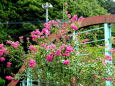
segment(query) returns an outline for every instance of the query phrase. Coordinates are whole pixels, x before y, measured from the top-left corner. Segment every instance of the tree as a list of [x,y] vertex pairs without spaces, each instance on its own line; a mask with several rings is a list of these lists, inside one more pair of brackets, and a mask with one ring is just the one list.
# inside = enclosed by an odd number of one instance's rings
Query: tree
[[[42,29],[40,28],[44,28],[38,23],[42,23],[45,22],[45,9],[42,8],[42,4],[46,2],[48,2],[52,4],[53,6],[53,8],[49,8],[49,19],[62,19],[64,15],[62,15],[66,12],[62,9],[68,10],[73,16],[73,14],[77,14],[79,16],[83,16],[85,17],[99,15],[103,15],[107,14],[107,11],[102,7],[98,4],[98,0],[65,0],[32,0],[1,0],[0,5],[0,22],[3,23],[5,22],[6,24],[1,24],[0,25],[0,43],[5,41],[9,39],[8,36],[9,36],[15,40],[17,40],[19,36],[23,35],[27,36],[31,31],[37,28]],[[7,24],[7,23],[7,22],[12,22],[17,24]],[[68,4],[68,6],[65,6],[66,1]],[[26,20],[26,23],[22,23],[25,22]],[[20,23],[21,21],[21,25]]]

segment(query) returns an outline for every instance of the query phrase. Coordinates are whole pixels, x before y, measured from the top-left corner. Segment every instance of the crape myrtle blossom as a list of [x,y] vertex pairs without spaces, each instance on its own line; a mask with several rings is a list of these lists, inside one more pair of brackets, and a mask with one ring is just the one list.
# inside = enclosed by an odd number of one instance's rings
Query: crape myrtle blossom
[[62,53],[62,57],[63,56],[69,57],[70,55],[70,53],[69,53],[65,52],[67,53]]
[[55,53],[57,55],[61,55],[61,50],[59,49],[57,49]]
[[105,80],[109,81],[113,80],[111,78],[106,78]]
[[10,80],[14,79],[13,78],[12,76],[6,76],[5,79]]
[[0,56],[5,55],[3,54],[8,54],[8,53],[7,49],[3,47],[3,44],[0,45],[1,46],[0,51]]
[[73,52],[74,50],[74,48],[73,47],[69,45],[69,46],[66,47],[66,52]]
[[36,60],[30,59],[29,62],[29,67],[31,68],[35,68],[36,66]]
[[64,59],[63,64],[67,65],[71,63],[70,62],[69,60],[65,60]]
[[7,62],[6,67],[11,67],[12,62],[11,64],[11,62]]
[[13,41],[10,40],[6,41],[6,44],[11,44],[12,42]]
[[48,55],[47,54],[46,59],[48,62],[52,62],[54,57],[55,56]]
[[37,51],[37,47],[36,49],[33,45],[30,45],[28,49],[32,51]]
[[71,25],[70,27],[75,30],[78,30],[78,27],[74,26],[76,25]]
[[76,16],[75,14],[71,19],[72,22],[76,21],[78,18],[77,14]]
[[109,61],[112,61],[112,57],[108,55],[105,55],[106,58],[105,59]]
[[115,48],[113,48],[109,50],[111,53],[115,53]]
[[23,36],[20,36],[19,39],[22,40],[23,38]]
[[[49,23],[53,26],[59,27],[59,25],[57,21],[53,20],[49,21]],[[50,26],[50,28],[51,28],[51,27]]]
[[71,18],[71,14],[68,14],[68,18],[70,19]]
[[5,44],[0,44],[0,48],[2,48],[4,45]]
[[17,42],[12,42],[11,45],[13,48],[18,48],[19,44],[20,46],[19,41],[15,41]]
[[0,57],[0,62],[4,62],[5,60],[5,58],[4,57]]

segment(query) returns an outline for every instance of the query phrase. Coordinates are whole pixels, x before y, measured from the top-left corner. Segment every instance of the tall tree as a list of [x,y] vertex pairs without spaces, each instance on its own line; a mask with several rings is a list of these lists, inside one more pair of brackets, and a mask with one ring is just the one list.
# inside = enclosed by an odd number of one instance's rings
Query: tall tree
[[[8,39],[8,36],[11,36],[11,38],[16,38],[17,41],[18,36],[24,35],[28,35],[31,31],[37,28],[36,26],[40,23],[45,22],[45,9],[42,8],[42,4],[45,4],[43,3],[48,2],[52,4],[53,6],[53,8],[49,8],[49,19],[63,19],[64,13],[65,13],[64,8],[65,10],[67,9],[73,16],[73,14],[77,14],[77,15],[86,17],[89,16],[99,15],[103,15],[107,14],[107,11],[102,7],[98,4],[98,0],[65,0],[32,0],[1,0],[0,5],[0,38],[0,43],[3,42]],[[7,22],[11,22],[10,24],[4,24],[4,22],[7,23]],[[26,21],[28,21],[28,23],[22,23]],[[66,2],[68,5],[69,6],[65,5]],[[15,23],[16,24],[12,24],[12,22]],[[19,23],[21,22],[22,24]],[[40,27],[39,28],[40,30]]]

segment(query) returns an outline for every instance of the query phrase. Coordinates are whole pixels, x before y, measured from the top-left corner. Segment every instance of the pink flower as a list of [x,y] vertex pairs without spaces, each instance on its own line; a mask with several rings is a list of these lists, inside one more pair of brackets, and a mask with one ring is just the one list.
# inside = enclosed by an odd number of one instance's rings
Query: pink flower
[[115,75],[111,76],[114,78],[115,78]]
[[3,50],[0,50],[0,55],[1,57],[4,53]]
[[71,19],[72,22],[76,21],[78,17],[76,16],[78,15],[74,15]]
[[111,81],[113,79],[109,78],[106,78],[107,81]]
[[45,28],[41,30],[43,31],[42,32],[46,35],[50,35],[50,31],[46,28]]
[[115,83],[115,79],[114,81],[111,83]]
[[18,41],[14,42],[12,42],[11,45],[12,47],[17,48],[18,48],[19,44],[20,45]]
[[64,59],[63,64],[67,65],[71,62],[69,60],[65,60]]
[[63,56],[69,57],[70,55],[70,53],[66,52],[67,53],[62,53],[62,57]]
[[41,45],[40,43],[40,46],[46,48],[47,46],[47,45],[42,43]]
[[7,44],[11,44],[12,42],[13,41],[9,40],[5,43]]
[[11,62],[7,62],[6,67],[11,67],[12,62],[11,64]]
[[2,56],[0,59],[1,62],[4,62],[5,60],[4,56],[3,58]]
[[32,51],[36,51],[38,49],[36,48],[32,45],[30,45],[28,49]]
[[66,47],[63,45],[61,47],[60,45],[60,50],[62,50]]
[[70,38],[66,35],[62,36],[66,39]]
[[46,27],[50,29],[51,26],[52,28],[52,25],[48,22],[44,24],[44,27]]
[[20,36],[19,39],[22,40],[23,38],[23,36]]
[[58,49],[55,54],[57,55],[61,55],[61,51],[62,50]]
[[74,26],[76,25],[71,25],[70,27],[75,30],[78,30],[78,27]]
[[32,59],[30,59],[29,64],[30,69],[31,68],[35,68],[36,66],[36,61]]
[[28,42],[29,38],[29,37],[27,37],[26,39]]
[[8,53],[7,49],[3,47],[2,50],[4,54],[8,54]]
[[51,44],[50,47],[50,49],[56,49],[56,45],[55,44]]
[[67,46],[66,48],[66,52],[73,52],[74,50],[75,49],[71,46]]
[[14,77],[9,76],[4,77],[8,80],[12,80],[13,78]]
[[55,53],[53,52],[48,55],[55,55]]
[[0,44],[0,48],[2,48],[4,45],[5,44]]
[[46,59],[48,62],[52,62],[53,58],[53,56],[48,55],[47,57],[46,55]]
[[115,48],[113,48],[111,49],[110,50],[111,53],[115,53]]
[[112,61],[112,57],[108,55],[105,55],[106,59],[106,60],[111,61]]
[[68,18],[70,19],[71,18],[71,14],[68,14]]

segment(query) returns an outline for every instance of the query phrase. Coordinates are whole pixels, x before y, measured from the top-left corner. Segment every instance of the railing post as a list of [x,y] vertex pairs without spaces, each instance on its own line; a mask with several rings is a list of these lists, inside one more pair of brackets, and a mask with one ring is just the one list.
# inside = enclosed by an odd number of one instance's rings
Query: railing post
[[[110,24],[105,23],[104,25],[104,29],[105,43],[105,55],[111,56],[112,58],[112,54],[109,50],[112,48],[111,35],[111,29],[109,25]],[[109,68],[111,67],[112,63],[112,61],[110,61],[106,60],[106,63],[110,65],[111,66],[109,67],[108,66],[107,71],[108,75],[112,75],[112,72],[109,70],[112,68]],[[106,81],[106,86],[112,86],[112,82],[110,81]]]
[[[75,42],[73,43],[78,44],[77,37],[76,38],[77,31],[74,31],[73,34],[73,39]],[[78,51],[78,46],[75,46],[75,50]]]
[[27,86],[32,86],[32,79],[31,70],[33,69],[29,68],[27,70]]

